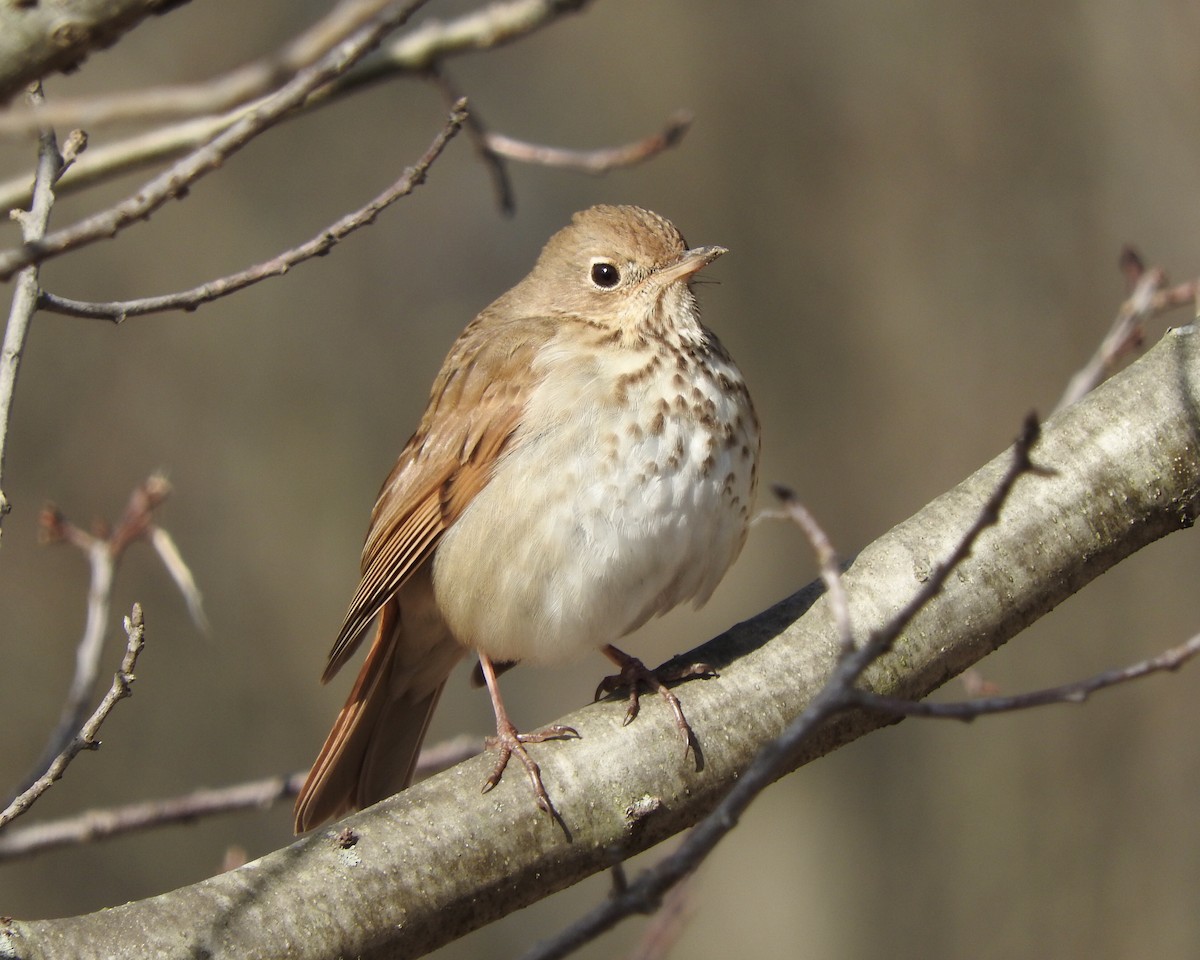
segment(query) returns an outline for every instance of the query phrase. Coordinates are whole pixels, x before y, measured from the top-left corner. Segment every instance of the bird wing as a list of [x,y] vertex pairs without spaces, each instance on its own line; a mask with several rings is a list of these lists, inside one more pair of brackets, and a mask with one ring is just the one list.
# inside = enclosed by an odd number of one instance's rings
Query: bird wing
[[419,427],[405,447],[381,491],[374,509],[362,556],[362,576],[328,660],[322,681],[328,681],[355,651],[366,627],[412,573],[431,557],[441,537],[491,477],[496,464],[518,429],[533,382],[531,371],[535,354],[554,332],[550,321],[485,323],[486,312],[464,330],[452,348],[434,384],[429,403]]

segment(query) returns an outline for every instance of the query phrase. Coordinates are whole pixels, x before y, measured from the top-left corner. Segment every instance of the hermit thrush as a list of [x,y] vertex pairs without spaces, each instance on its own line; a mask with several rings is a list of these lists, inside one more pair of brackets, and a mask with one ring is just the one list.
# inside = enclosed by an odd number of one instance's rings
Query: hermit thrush
[[347,661],[374,620],[375,636],[359,676],[299,795],[294,814],[298,832],[407,787],[429,720],[451,669],[468,650],[476,653],[496,711],[498,763],[484,790],[496,785],[511,755],[523,762],[541,808],[554,812],[526,743],[576,734],[563,726],[520,735],[509,720],[498,690],[496,672],[514,663],[550,664],[598,648],[622,668],[616,684],[631,684],[630,720],[635,713],[637,684],[646,683],[666,697],[687,742],[691,735],[676,698],[654,674],[611,644],[686,600],[705,603],[743,545],[756,488],[760,428],[741,374],[714,334],[702,325],[689,281],[726,250],[713,245],[688,249],[677,228],[653,212],[630,206],[597,206],[582,212],[548,241],[530,275],[481,312],[456,340],[434,383],[427,409],[378,496],[364,546],[361,579],[321,679],[328,680]]

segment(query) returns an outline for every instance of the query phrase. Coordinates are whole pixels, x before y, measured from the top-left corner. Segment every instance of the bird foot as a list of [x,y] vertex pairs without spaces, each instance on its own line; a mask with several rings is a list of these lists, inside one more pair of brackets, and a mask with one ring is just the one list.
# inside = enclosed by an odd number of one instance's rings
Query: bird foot
[[521,733],[506,719],[498,719],[496,735],[485,738],[485,749],[496,749],[499,755],[495,767],[485,782],[483,792],[488,792],[499,783],[511,757],[516,756],[524,767],[534,793],[537,806],[557,820],[561,820],[543,784],[539,767],[526,750],[525,744],[543,742],[547,740],[580,738],[575,728],[563,725],[554,725],[529,733]]
[[595,700],[619,690],[628,688],[629,694],[627,711],[623,724],[628,725],[640,712],[640,691],[642,687],[656,692],[666,701],[673,713],[676,726],[685,744],[685,755],[697,746],[695,736],[684,714],[680,701],[666,684],[691,678],[716,676],[717,672],[711,665],[704,663],[681,664],[669,663],[654,669],[647,668],[643,662],[610,645],[602,652],[621,668],[619,673],[603,678],[596,689]]

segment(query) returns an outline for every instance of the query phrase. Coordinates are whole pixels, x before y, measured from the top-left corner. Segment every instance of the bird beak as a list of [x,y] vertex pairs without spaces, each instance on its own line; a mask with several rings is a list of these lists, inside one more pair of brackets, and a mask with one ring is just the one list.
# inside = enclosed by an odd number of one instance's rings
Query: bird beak
[[710,245],[688,249],[673,263],[660,269],[657,273],[655,279],[664,286],[677,280],[689,278],[722,255],[728,252],[727,248],[715,245]]

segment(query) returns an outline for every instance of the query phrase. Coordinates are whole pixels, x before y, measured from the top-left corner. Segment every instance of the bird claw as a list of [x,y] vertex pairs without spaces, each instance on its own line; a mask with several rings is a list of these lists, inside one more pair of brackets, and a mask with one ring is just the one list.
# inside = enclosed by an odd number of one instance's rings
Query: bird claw
[[485,781],[482,792],[487,793],[499,783],[511,758],[515,755],[524,767],[532,788],[538,808],[561,822],[558,812],[554,807],[541,779],[540,766],[531,758],[524,744],[543,742],[547,740],[579,738],[579,734],[574,728],[564,725],[552,725],[530,733],[519,733],[511,723],[498,724],[496,735],[485,738],[485,749],[496,749],[499,755],[492,772]]
[[695,736],[684,714],[680,701],[666,684],[697,677],[714,677],[718,672],[708,663],[667,663],[655,669],[647,668],[640,660],[611,647],[604,651],[620,668],[620,673],[602,678],[597,688],[594,700],[624,688],[629,690],[628,705],[623,725],[628,725],[636,718],[640,710],[640,690],[643,686],[649,690],[655,691],[667,702],[675,718],[675,724],[684,741],[685,749],[684,756],[697,745]]

